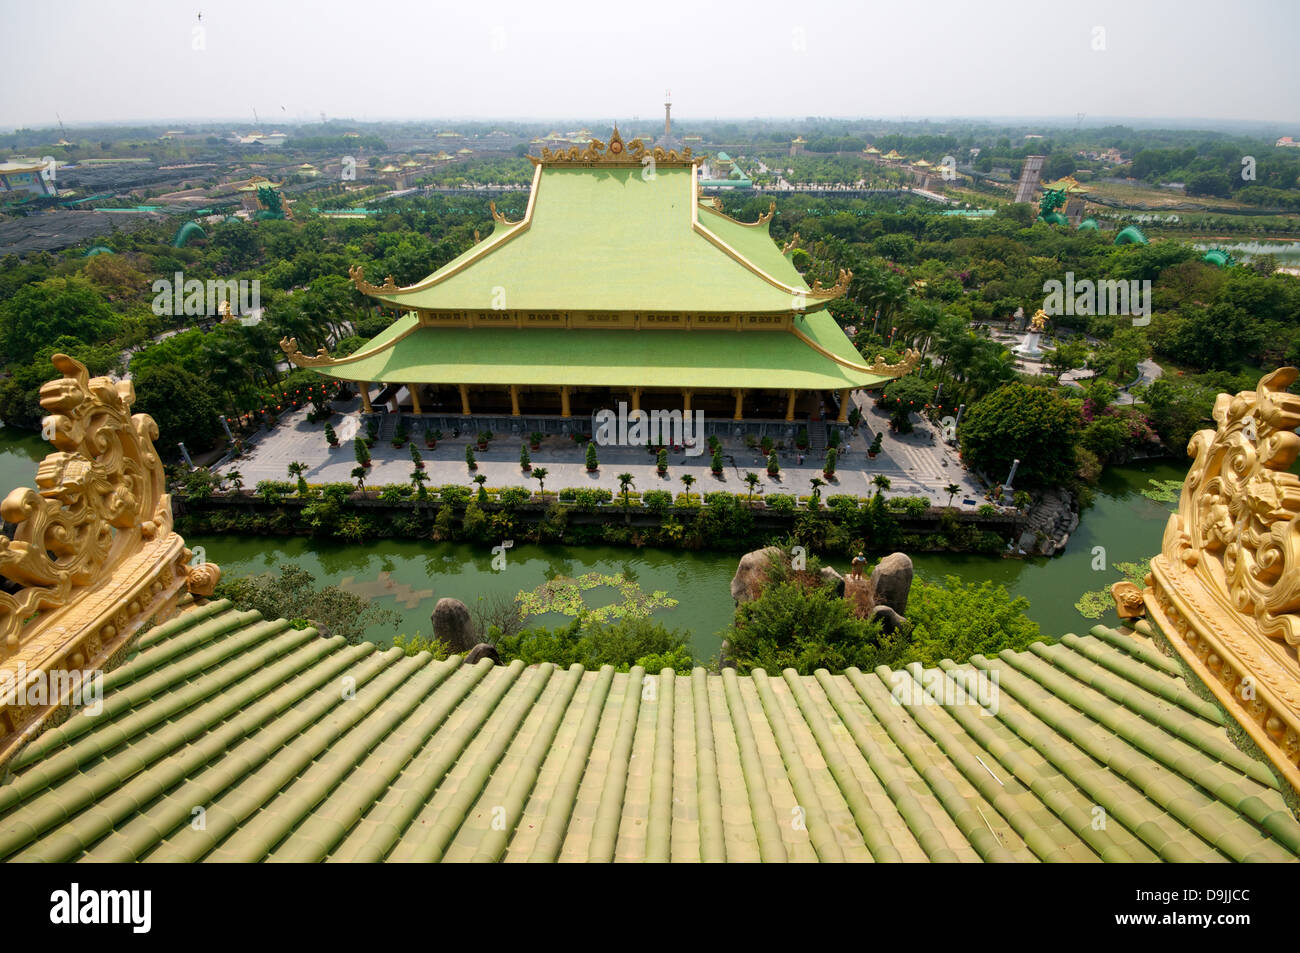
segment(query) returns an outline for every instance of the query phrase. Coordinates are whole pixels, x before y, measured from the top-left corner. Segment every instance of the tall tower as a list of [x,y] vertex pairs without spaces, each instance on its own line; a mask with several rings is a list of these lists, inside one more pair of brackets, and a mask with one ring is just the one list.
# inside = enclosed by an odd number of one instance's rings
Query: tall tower
[[664,135],[665,141],[671,137],[671,94],[670,90],[665,90],[665,122]]

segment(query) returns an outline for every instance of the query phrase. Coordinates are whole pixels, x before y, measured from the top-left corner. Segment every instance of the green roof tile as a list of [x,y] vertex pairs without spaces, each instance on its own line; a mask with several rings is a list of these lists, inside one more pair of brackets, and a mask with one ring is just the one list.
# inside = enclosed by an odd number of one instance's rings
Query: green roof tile
[[[1002,861],[1295,860],[1300,852],[1300,828],[1266,770],[1229,744],[1222,725],[1142,636],[1097,629],[1087,637],[928,670],[767,675],[645,673],[459,663],[325,638],[214,601],[151,631],[109,679],[102,715],[79,715],[42,736],[17,757],[0,792],[0,857],[23,860],[505,860],[859,860]],[[996,697],[967,696],[953,689],[979,672],[998,674]],[[895,699],[898,685],[914,685],[912,698]]]

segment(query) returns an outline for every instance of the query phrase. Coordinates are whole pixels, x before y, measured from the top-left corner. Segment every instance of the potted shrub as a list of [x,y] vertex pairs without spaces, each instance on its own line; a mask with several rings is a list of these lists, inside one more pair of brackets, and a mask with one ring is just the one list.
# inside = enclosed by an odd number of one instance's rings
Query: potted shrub
[[586,468],[588,472],[595,472],[598,468],[598,459],[595,443],[588,443],[586,454]]
[[477,469],[477,465],[473,448],[472,446],[468,445],[466,447],[465,458],[468,468],[472,471]]
[[833,447],[828,449],[823,470],[824,476],[828,481],[833,479],[837,463],[838,451]]
[[769,456],[772,452],[774,448],[774,444],[773,439],[769,436],[763,436],[761,440],[760,446],[764,456]]
[[520,465],[522,470],[526,473],[532,470],[531,460],[527,444],[521,443],[520,454]]
[[714,475],[718,477],[722,476],[724,468],[723,459],[720,446],[714,449],[711,464],[711,470]]
[[868,449],[868,454],[870,458],[875,458],[882,448],[883,434],[877,431]]
[[356,460],[360,468],[371,468],[372,462],[367,441],[359,437],[354,440],[354,451]]
[[339,439],[333,427],[327,422],[324,427],[324,435],[330,448],[337,448],[340,444]]
[[425,438],[426,448],[431,450],[436,448],[437,443],[442,437],[442,433],[440,429],[436,429],[432,431],[426,431]]
[[413,441],[410,445],[410,452],[412,463],[417,470],[423,471],[425,467],[422,457]]
[[477,434],[477,444],[479,450],[487,450],[489,443],[493,435],[490,431],[482,431]]
[[801,426],[797,432],[796,439],[796,446],[799,450],[803,451],[807,449],[809,445],[809,434],[806,427]]
[[541,442],[544,436],[541,432],[532,432],[529,437],[529,441],[530,449],[534,451],[539,450]]
[[658,452],[657,459],[657,473],[662,476],[667,474],[668,468],[668,453],[666,449],[661,448]]
[[393,436],[392,445],[396,448],[400,448],[408,442],[409,438],[409,430],[404,420],[402,420],[397,427]]
[[775,449],[769,453],[767,463],[767,472],[770,477],[777,477],[780,471],[780,468]]

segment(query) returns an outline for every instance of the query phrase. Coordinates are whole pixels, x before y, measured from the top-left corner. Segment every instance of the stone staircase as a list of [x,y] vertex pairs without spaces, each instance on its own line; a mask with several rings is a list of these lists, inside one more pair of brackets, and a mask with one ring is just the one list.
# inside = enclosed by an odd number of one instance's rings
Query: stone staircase
[[809,456],[814,456],[825,453],[827,446],[827,432],[824,418],[809,418],[807,425],[809,435]]

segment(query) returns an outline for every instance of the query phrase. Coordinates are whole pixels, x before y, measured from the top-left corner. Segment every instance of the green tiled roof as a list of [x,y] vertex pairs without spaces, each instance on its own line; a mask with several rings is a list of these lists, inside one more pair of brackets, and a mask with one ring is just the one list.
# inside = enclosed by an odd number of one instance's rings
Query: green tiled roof
[[[703,312],[790,312],[793,292],[779,288],[737,261],[692,227],[694,177],[692,168],[661,167],[653,177],[643,176],[643,168],[542,168],[534,195],[532,221],[524,231],[520,225],[498,226],[486,240],[413,287],[437,280],[428,287],[399,294],[375,293],[375,297],[406,309],[485,310],[493,307],[504,288],[511,310]],[[809,289],[792,267],[773,277],[800,293]],[[701,213],[699,222],[726,240],[715,227],[722,216]],[[764,226],[754,229],[772,249],[764,260],[780,256]],[[808,308],[820,307],[821,301],[809,298]],[[461,270],[466,258],[477,259]]]
[[[1230,744],[1218,709],[1194,695],[1148,641],[1108,630],[930,671],[723,675],[599,671],[444,662],[318,636],[215,601],[148,632],[127,662],[107,676],[102,714],[74,716],[20,751],[0,792],[0,858],[24,860],[811,860],[1004,861],[1295,860],[1300,849],[1300,826],[1286,808],[1269,771]],[[998,673],[997,712],[951,698],[944,680],[972,670]],[[928,686],[933,704],[896,704],[890,690],[902,683]]]
[[[419,323],[414,313],[397,320],[363,350],[373,352],[357,360],[318,368],[320,373],[347,380],[492,385],[563,385],[630,387],[634,386],[799,389],[816,390],[874,386],[891,378],[844,366],[803,343],[794,335],[779,331],[749,332],[698,330],[632,332],[595,329],[541,329],[418,327],[388,348],[379,347]],[[820,312],[795,318],[797,328],[825,348],[860,366],[862,359],[830,315]]]

